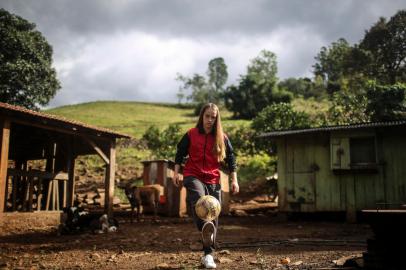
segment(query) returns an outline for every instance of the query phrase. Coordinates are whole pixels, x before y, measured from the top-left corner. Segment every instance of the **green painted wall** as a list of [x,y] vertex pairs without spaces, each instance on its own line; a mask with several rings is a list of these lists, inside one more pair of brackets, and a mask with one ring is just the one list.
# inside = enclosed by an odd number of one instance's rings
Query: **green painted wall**
[[[278,173],[279,207],[281,211],[307,212],[330,211],[347,211],[347,217],[355,216],[355,211],[370,208],[383,207],[383,203],[395,205],[406,202],[406,127],[401,127],[393,128],[384,128],[356,130],[342,132],[334,131],[328,132],[286,136],[276,139],[278,155]],[[375,137],[376,161],[376,168],[374,172],[362,170],[333,170],[331,163],[332,155],[331,138],[352,138],[370,136]],[[342,159],[348,163],[347,159]]]

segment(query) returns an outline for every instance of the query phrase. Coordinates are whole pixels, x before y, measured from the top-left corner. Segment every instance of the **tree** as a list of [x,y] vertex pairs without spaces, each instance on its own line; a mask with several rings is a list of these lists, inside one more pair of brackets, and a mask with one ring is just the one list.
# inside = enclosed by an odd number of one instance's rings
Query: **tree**
[[251,77],[247,76],[242,76],[238,86],[230,86],[225,94],[225,104],[228,109],[234,113],[234,117],[246,119],[250,119],[256,116],[259,111],[265,107],[270,104],[270,98],[272,95],[272,88],[268,88],[263,85],[256,84],[256,83]]
[[345,39],[341,38],[337,42],[333,42],[328,48],[322,47],[320,51],[315,58],[317,62],[313,66],[314,69],[313,72],[315,76],[320,76],[324,81],[328,92],[331,94],[340,90],[341,88],[340,83],[340,79],[342,79],[346,65],[346,61],[351,50],[351,47]]
[[277,79],[276,75],[277,71],[276,57],[275,54],[269,51],[264,50],[260,52],[259,56],[251,60],[250,64],[247,68],[247,75],[241,76],[238,87],[233,85],[228,88],[225,93],[225,104],[228,109],[234,113],[234,117],[241,118],[250,119],[254,117],[263,109],[270,104],[282,102],[290,102],[292,95],[286,92],[278,90],[276,85]]
[[278,80],[276,76],[277,72],[277,63],[276,56],[272,51],[262,50],[258,56],[250,61],[250,65],[247,68],[247,76],[257,84],[262,85],[274,86]]
[[406,106],[405,102],[406,88],[406,84],[398,83],[394,85],[385,85],[385,86],[376,84],[376,81],[369,84],[367,92],[368,103],[366,107],[366,113],[371,115],[371,121],[390,121],[402,119],[406,119]]
[[10,13],[3,9],[0,9],[0,101],[33,109],[39,109],[39,105],[46,106],[60,88],[60,84],[56,77],[56,72],[52,65],[52,48],[39,31],[35,30],[35,25],[20,17]]
[[324,87],[320,87],[318,84],[317,77],[314,83],[310,78],[288,78],[284,80],[283,80],[278,83],[278,88],[292,93],[295,97],[301,96],[305,98],[306,99],[312,97],[316,98],[320,98],[324,96],[326,92]]
[[[187,101],[192,101],[195,105],[195,112],[198,112],[201,105],[210,102],[217,103],[217,104],[221,103],[224,90],[224,85],[226,82],[228,77],[227,68],[223,58],[219,57],[213,59],[209,61],[208,65],[208,69],[206,73],[208,77],[207,79],[204,75],[195,74],[191,77],[184,76],[178,73],[176,80],[180,81],[182,84],[179,88],[178,94],[177,95],[179,102],[186,96]],[[188,95],[185,93],[189,93]]]
[[402,82],[406,82],[406,29],[406,10],[400,10],[387,22],[385,18],[382,17],[366,32],[364,37],[360,44],[360,48],[366,51],[367,55],[369,58],[369,77],[377,80],[382,84],[393,84],[399,81]]
[[227,81],[228,77],[227,67],[225,63],[223,58],[219,57],[211,60],[208,65],[208,69],[207,72],[209,88],[214,92],[217,97],[216,98],[224,91],[224,86]]

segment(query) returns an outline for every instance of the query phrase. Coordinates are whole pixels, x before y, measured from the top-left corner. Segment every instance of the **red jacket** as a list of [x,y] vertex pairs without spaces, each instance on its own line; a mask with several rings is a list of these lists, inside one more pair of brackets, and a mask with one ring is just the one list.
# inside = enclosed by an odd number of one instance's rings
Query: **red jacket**
[[[213,147],[215,142],[215,138],[213,134],[206,134],[197,128],[192,128],[187,132],[178,145],[178,150],[175,162],[177,164],[181,164],[184,157],[189,156],[184,167],[183,172],[184,177],[193,176],[197,178],[201,181],[207,184],[218,184],[220,177],[220,171],[219,173],[220,164],[217,159],[217,157],[213,151]],[[229,171],[235,171],[235,160],[232,149],[231,144],[225,135],[226,153],[226,157],[225,159],[229,166]]]

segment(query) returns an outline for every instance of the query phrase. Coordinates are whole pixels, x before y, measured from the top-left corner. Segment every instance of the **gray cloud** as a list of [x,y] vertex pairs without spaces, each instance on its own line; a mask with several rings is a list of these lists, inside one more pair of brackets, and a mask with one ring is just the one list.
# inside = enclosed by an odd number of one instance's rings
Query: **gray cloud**
[[2,0],[0,6],[35,23],[54,49],[54,62],[63,87],[52,101],[51,106],[105,99],[175,102],[178,83],[174,80],[177,72],[187,75],[205,72],[210,59],[220,56],[224,58],[228,66],[230,77],[228,83],[235,83],[240,74],[244,74],[249,60],[257,56],[261,49],[267,49],[277,53],[280,78],[304,76],[311,76],[311,67],[314,62],[314,57],[321,48],[342,37],[347,39],[350,43],[355,43],[362,39],[365,31],[382,16],[388,18],[406,6],[403,0],[345,0],[339,1],[311,0],[307,1],[299,0],[282,1],[276,0],[233,1],[217,0],[197,1],[179,0],[165,1],[153,0],[123,1],[97,0],[74,1],[62,0],[42,0],[28,1]]

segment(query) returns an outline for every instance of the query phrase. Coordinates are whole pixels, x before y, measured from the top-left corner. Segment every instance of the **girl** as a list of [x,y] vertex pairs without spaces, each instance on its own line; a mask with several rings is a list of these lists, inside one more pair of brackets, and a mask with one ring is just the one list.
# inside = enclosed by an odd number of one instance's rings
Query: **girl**
[[229,140],[225,135],[222,128],[220,114],[218,107],[212,103],[208,103],[202,107],[196,127],[189,130],[182,138],[178,144],[176,153],[174,174],[172,179],[175,186],[179,186],[182,181],[178,173],[181,165],[186,157],[188,156],[183,172],[183,184],[187,190],[187,198],[193,212],[193,217],[198,229],[202,235],[202,239],[204,255],[202,258],[202,264],[207,268],[216,268],[213,256],[218,222],[218,218],[212,222],[206,222],[197,217],[195,210],[195,204],[201,196],[208,195],[212,195],[221,202],[221,192],[219,167],[221,162],[225,160],[231,175],[231,190],[233,194],[239,193],[239,187],[237,179],[235,158],[231,144]]

